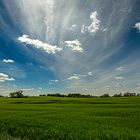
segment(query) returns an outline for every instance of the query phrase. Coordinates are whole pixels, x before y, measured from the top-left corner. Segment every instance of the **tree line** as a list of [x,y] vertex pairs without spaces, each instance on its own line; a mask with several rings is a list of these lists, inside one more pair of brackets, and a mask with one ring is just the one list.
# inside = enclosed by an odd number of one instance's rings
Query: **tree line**
[[104,94],[100,96],[95,96],[88,94],[88,95],[76,93],[66,95],[58,93],[54,94],[40,95],[41,96],[47,96],[60,97],[77,97],[86,98],[99,97],[129,97],[136,96],[140,96],[140,94],[139,93],[135,94],[137,93],[134,93],[127,92],[123,94],[122,93],[118,94],[113,94],[115,95],[111,96],[108,94]]
[[[67,95],[58,93],[54,94],[41,94],[38,96],[43,96],[58,97],[71,97],[82,98],[86,98],[101,97],[129,97],[140,96],[139,92],[138,94],[134,93],[127,92],[123,94],[122,93],[118,94],[113,94],[115,95],[111,96],[108,94],[104,94],[100,96],[95,96],[88,94],[89,95],[85,94],[73,93],[71,95],[71,93]],[[9,95],[9,97],[14,98],[26,98],[29,96],[25,96],[23,93],[23,91],[19,90],[21,91],[11,92]],[[1,95],[0,95],[0,97],[5,97]]]

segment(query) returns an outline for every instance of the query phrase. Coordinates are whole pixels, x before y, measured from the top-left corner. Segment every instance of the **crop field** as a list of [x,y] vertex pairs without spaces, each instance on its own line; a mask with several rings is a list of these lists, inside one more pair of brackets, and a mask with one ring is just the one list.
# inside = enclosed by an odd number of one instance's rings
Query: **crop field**
[[12,98],[0,98],[0,140],[140,140],[140,97],[127,97],[95,98],[82,98],[50,97],[31,97],[22,99]]

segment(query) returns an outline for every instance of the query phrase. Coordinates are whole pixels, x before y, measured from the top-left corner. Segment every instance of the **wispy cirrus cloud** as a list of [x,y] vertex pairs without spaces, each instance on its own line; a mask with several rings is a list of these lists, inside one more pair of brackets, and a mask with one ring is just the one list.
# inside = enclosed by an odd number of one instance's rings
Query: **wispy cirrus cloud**
[[125,78],[121,76],[117,76],[113,78],[116,80],[123,80]]
[[124,69],[124,67],[118,67],[114,70],[119,71],[123,71]]
[[[139,22],[135,24],[138,19],[136,19],[135,12],[136,0],[123,0],[122,2],[109,0],[105,3],[104,0],[90,0],[86,2],[79,0],[75,0],[67,1],[63,0],[59,1],[55,0],[26,0],[22,1],[16,0],[10,2],[7,0],[3,1],[3,2],[8,12],[9,18],[14,26],[15,27],[19,26],[19,29],[14,29],[17,34],[25,33],[28,35],[20,36],[23,44],[27,44],[28,47],[22,47],[27,50],[34,60],[38,62],[35,58],[31,49],[28,49],[29,46],[32,46],[50,54],[57,54],[52,56],[48,55],[42,56],[38,54],[39,58],[45,69],[41,70],[41,72],[35,72],[31,75],[27,73],[30,79],[36,75],[40,81],[39,77],[44,79],[48,76],[50,78],[47,82],[58,83],[50,80],[53,79],[60,79],[60,83],[64,84],[68,82],[70,86],[76,83],[75,90],[88,89],[96,89],[93,93],[103,93],[107,89],[106,85],[110,85],[110,92],[114,93],[114,91],[118,92],[118,89],[125,89],[126,85],[136,85],[139,81],[139,63],[135,56],[139,56],[139,51],[135,51],[135,47],[131,54],[123,53],[129,47],[127,43],[126,36],[130,29],[134,29],[134,24],[138,31],[139,29]],[[5,25],[7,21],[3,22],[5,18],[2,19],[0,13],[0,19],[5,28],[10,30],[12,28],[6,28],[9,24]],[[51,77],[47,70],[47,69],[51,69],[51,74],[55,77]],[[61,51],[63,47],[63,53],[56,53]],[[43,73],[46,77],[40,76]],[[33,39],[30,37],[35,37],[38,39]],[[19,52],[21,47],[17,47]],[[73,73],[78,73],[77,75],[73,75]],[[18,21],[16,17],[20,17]],[[55,62],[50,60],[55,59]],[[81,52],[79,53],[72,53],[74,52]],[[102,88],[104,91],[100,92]],[[131,41],[133,41],[132,37]],[[117,67],[122,66],[124,67]]]
[[57,53],[58,52],[62,51],[62,48],[60,48],[56,46],[51,45],[46,43],[44,43],[41,41],[37,39],[32,39],[28,37],[30,36],[26,35],[22,35],[21,37],[18,37],[18,39],[21,43],[25,43],[27,45],[33,45],[35,48],[40,49],[46,52],[46,53],[53,54]]

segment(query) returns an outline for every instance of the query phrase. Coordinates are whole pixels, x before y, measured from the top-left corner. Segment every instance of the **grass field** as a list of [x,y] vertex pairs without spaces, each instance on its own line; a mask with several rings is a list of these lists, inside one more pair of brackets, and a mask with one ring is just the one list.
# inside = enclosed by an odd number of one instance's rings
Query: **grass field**
[[140,140],[140,97],[103,98],[68,98],[46,97],[32,97],[28,98],[19,99],[5,98],[0,98],[0,140]]

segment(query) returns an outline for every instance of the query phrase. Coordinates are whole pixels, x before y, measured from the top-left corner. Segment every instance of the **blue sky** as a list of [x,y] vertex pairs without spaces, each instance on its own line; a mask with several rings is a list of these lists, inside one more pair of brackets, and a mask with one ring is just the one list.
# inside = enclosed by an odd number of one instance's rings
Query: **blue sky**
[[90,93],[94,95],[100,95],[106,93],[112,94],[129,91],[140,93],[140,7],[140,0],[105,0],[54,0],[5,0],[0,2],[0,94],[7,95],[9,92],[21,89],[27,94],[32,95],[36,95],[42,93],[53,93],[57,92],[66,93],[76,92],[81,93]]

